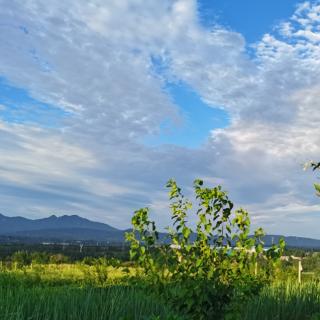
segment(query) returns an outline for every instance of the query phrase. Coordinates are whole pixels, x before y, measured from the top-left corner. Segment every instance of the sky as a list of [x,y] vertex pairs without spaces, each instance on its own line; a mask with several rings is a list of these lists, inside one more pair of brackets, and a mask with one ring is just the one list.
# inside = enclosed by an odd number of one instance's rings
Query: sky
[[169,202],[165,182],[174,177],[187,195],[192,199],[192,181],[197,178],[203,179],[208,186],[222,185],[236,205],[249,211],[254,227],[262,226],[268,233],[311,237],[320,239],[320,200],[312,188],[318,177],[310,171],[303,171],[303,164],[310,160],[320,160],[320,5],[320,1],[266,0],[156,0],[82,1],[0,0],[0,213],[10,216],[20,215],[34,219],[52,215],[75,214],[120,228],[128,228],[133,211],[148,205],[156,222],[161,229],[170,223]]

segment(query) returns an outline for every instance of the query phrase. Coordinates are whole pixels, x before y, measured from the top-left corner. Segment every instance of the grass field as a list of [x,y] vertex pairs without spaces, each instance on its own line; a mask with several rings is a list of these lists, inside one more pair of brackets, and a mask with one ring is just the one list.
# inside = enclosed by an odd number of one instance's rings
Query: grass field
[[[128,275],[136,275],[136,269],[131,268],[104,266],[89,266],[81,264],[40,265],[40,264],[21,268],[3,269],[0,275],[0,319],[7,320],[90,320],[121,319],[126,320],[145,319],[188,319],[176,313],[169,305],[153,294],[139,287],[128,285]],[[236,311],[231,311],[225,318],[229,320],[313,320],[320,319],[320,283],[316,280],[306,280],[299,286],[296,280],[286,281],[280,281],[264,288],[261,293],[243,305],[237,306]]]
[[276,283],[263,289],[260,295],[249,301],[238,316],[233,316],[233,319],[238,320],[273,320],[320,320],[320,285],[318,281],[312,281],[299,284],[296,282],[292,281],[285,283],[284,282]]
[[[33,271],[23,272],[19,271],[5,272],[0,275],[0,319],[7,320],[88,320],[122,319],[124,320],[149,319],[183,319],[174,314],[167,305],[149,293],[135,287],[122,285],[94,286],[83,285],[81,278],[71,277],[72,273],[67,272],[68,266],[57,266],[56,271],[63,270],[63,276],[59,278],[58,271],[54,276],[52,272],[53,268],[51,265],[51,274],[43,276],[43,281],[40,277],[36,277],[37,272]],[[43,272],[47,268],[42,268]]]
[[23,320],[27,319],[42,320],[61,320],[65,319],[72,320],[90,319],[94,320],[117,319],[178,319],[168,307],[164,304],[138,290],[128,287],[88,288],[56,287],[34,287],[19,286],[15,287],[0,288],[0,309],[1,319],[12,320]]

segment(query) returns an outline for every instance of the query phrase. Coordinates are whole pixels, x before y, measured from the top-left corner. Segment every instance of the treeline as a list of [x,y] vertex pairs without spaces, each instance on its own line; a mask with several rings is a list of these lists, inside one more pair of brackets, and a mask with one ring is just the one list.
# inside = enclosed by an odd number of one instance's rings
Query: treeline
[[0,267],[7,269],[14,269],[32,266],[33,265],[38,265],[55,264],[55,265],[71,263],[81,264],[91,266],[99,266],[108,267],[106,266],[118,267],[122,266],[126,267],[132,264],[129,262],[125,262],[113,257],[109,258],[105,256],[97,258],[93,257],[84,257],[83,259],[71,262],[69,257],[60,253],[56,254],[50,254],[46,252],[36,252],[18,251],[13,254],[5,259],[0,261]]
[[2,244],[0,247],[0,260],[4,262],[20,262],[26,265],[31,263],[33,261],[36,263],[71,263],[79,261],[88,261],[101,258],[109,259],[113,258],[122,261],[128,261],[129,257],[128,246],[122,246],[113,245],[105,246],[100,246],[86,245],[82,246],[78,245],[50,244],[45,245],[41,244]]

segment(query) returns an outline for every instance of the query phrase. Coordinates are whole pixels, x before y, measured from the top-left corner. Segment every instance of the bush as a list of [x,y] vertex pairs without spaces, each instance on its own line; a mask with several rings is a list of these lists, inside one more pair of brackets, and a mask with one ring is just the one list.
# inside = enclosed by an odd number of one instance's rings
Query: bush
[[14,262],[16,267],[20,268],[24,266],[30,265],[32,260],[30,254],[26,251],[16,251],[12,256],[12,262]]
[[[131,243],[130,256],[143,268],[147,282],[157,288],[160,294],[165,295],[179,311],[183,311],[190,317],[200,319],[219,318],[236,291],[236,284],[240,289],[242,284],[253,278],[260,283],[273,275],[271,269],[283,250],[284,243],[282,239],[279,246],[274,246],[266,252],[263,251],[263,243],[261,239],[264,233],[261,228],[257,229],[252,237],[249,237],[250,221],[248,213],[244,209],[233,210],[234,205],[220,186],[213,188],[205,188],[201,180],[195,180],[194,185],[195,196],[199,203],[196,213],[198,219],[195,230],[191,229],[187,222],[189,211],[192,207],[192,203],[185,198],[174,180],[170,180],[167,185],[170,190],[170,195],[173,226],[168,229],[169,233],[167,238],[160,241],[155,222],[149,219],[149,208],[143,208],[136,211],[132,219],[133,231],[126,234],[126,239]],[[263,260],[267,267],[263,276],[261,269],[259,278],[255,277],[256,264],[258,259]],[[248,286],[246,291],[255,290],[258,286]]]
[[49,263],[50,259],[50,255],[45,252],[33,252],[31,255],[32,263],[37,264],[45,264]]

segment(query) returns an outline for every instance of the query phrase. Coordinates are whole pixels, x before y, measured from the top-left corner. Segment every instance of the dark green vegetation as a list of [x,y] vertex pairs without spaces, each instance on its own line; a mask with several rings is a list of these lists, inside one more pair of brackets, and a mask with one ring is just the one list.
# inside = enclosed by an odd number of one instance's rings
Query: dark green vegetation
[[0,244],[0,260],[7,262],[13,261],[14,256],[16,252],[25,253],[25,264],[29,264],[33,261],[41,263],[46,263],[56,259],[57,256],[63,257],[63,262],[72,262],[81,261],[84,259],[89,260],[93,258],[115,258],[122,261],[129,261],[129,247],[124,245],[84,245],[80,248],[80,244],[45,244],[47,245],[32,243],[34,244],[26,244],[6,243],[4,244]]
[[301,285],[294,282],[289,282],[287,283],[281,283],[266,287],[260,292],[259,296],[255,297],[242,307],[238,313],[232,313],[228,319],[237,320],[268,320],[272,319],[283,320],[320,320],[320,287],[319,282],[307,282]]
[[64,320],[62,319],[74,320],[89,319],[87,320],[124,319],[180,319],[165,304],[154,297],[140,289],[134,287],[124,286],[91,287],[81,287],[74,285],[67,285],[62,283],[61,286],[44,284],[35,280],[29,281],[25,277],[2,275],[0,278],[0,314],[1,319],[10,320],[24,320],[28,319],[47,320]]

